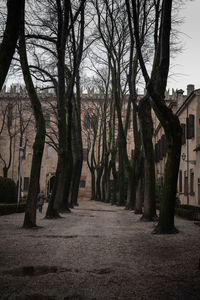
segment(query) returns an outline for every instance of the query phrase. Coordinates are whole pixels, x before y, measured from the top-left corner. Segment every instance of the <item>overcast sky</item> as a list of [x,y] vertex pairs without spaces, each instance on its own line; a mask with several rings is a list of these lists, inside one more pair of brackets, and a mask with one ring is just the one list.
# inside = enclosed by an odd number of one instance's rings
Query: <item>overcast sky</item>
[[186,93],[187,84],[194,84],[196,89],[200,87],[200,0],[195,0],[193,1],[188,1],[186,5],[182,10],[180,15],[184,17],[184,23],[180,27],[180,31],[182,32],[181,37],[184,42],[184,48],[182,52],[178,54],[176,58],[171,60],[171,71],[174,75],[168,79],[168,86],[171,90],[171,88],[178,89],[182,88]]
[[[200,0],[195,0],[191,1],[189,0],[184,7],[180,12],[180,16],[184,18],[184,22],[179,28],[181,40],[182,42],[183,40],[184,48],[181,53],[178,53],[175,59],[171,59],[170,76],[168,80],[168,88],[173,89],[182,89],[186,92],[187,84],[194,84],[196,89],[200,87]],[[8,80],[9,85],[13,79]]]

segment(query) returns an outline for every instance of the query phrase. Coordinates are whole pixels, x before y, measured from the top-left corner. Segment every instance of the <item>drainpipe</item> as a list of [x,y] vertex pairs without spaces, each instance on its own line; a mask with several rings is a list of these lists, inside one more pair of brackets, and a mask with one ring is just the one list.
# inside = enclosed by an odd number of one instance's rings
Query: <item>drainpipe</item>
[[[187,165],[187,186],[188,184],[187,191],[187,205],[189,205],[189,140],[187,137],[186,141],[187,139],[187,150],[186,148],[187,154],[187,161],[186,159]],[[188,109],[188,104],[187,106],[187,121],[189,116]],[[186,129],[187,131],[188,129],[188,125]],[[188,131],[187,134],[188,136]]]

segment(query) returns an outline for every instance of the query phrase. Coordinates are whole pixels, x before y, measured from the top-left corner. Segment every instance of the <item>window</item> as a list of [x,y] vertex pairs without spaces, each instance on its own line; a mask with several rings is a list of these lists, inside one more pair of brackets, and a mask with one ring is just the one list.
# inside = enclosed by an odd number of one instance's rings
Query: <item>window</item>
[[179,193],[182,193],[182,170],[180,170],[179,173]]
[[188,118],[186,119],[187,131],[187,139],[195,138],[194,137],[194,115],[190,114]]
[[84,180],[80,180],[79,188],[80,187],[81,188],[85,188],[86,185],[86,181]]
[[48,146],[47,151],[47,157],[49,158],[51,155],[51,146]]
[[97,129],[98,124],[98,120],[96,114],[95,114],[92,112],[88,112],[85,114],[84,121],[84,128],[87,129]]
[[183,146],[186,142],[186,125],[185,124],[181,124],[182,132],[182,144]]
[[187,171],[184,171],[184,195],[188,195],[188,180]]
[[28,191],[29,185],[29,177],[24,177],[24,191]]
[[194,174],[193,169],[190,169],[190,195],[194,195]]
[[83,161],[87,161],[87,153],[88,151],[85,147],[83,150]]

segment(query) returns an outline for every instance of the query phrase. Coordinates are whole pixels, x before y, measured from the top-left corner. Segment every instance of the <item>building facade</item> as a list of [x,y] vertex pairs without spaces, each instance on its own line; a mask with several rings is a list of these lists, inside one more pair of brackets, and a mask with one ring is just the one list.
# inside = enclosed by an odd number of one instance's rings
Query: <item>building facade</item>
[[[0,176],[3,176],[4,169],[7,169],[7,177],[12,178],[17,184],[19,176],[20,154],[20,148],[23,148],[23,155],[21,161],[21,188],[25,197],[28,191],[32,158],[32,150],[35,134],[34,119],[30,105],[30,101],[25,89],[13,86],[9,92],[4,88],[0,94],[0,106],[2,113],[0,119]],[[56,149],[57,139],[57,124],[54,112],[56,108],[55,94],[45,92],[40,94],[40,98],[42,103],[46,124],[46,130],[47,134],[42,161],[40,181],[40,187],[47,197],[52,188],[55,176],[57,161],[57,153]],[[81,98],[82,112],[81,116],[82,126],[83,156],[83,164],[79,190],[79,198],[84,198],[89,199],[91,196],[91,175],[87,164],[88,138],[91,133],[90,122],[95,123],[100,122],[102,109],[104,101],[103,93],[95,94],[93,90],[89,90],[87,94],[82,94]],[[129,157],[133,148],[133,130],[130,119],[127,137],[127,145]],[[122,107],[122,116],[125,120],[127,101],[127,96]],[[95,153],[96,157],[100,148],[97,142],[95,148]],[[50,138],[53,137],[54,143]],[[116,136],[117,134],[117,125],[116,127]],[[90,141],[93,138],[90,135]]]
[[[177,90],[172,96],[168,104],[179,118],[182,129],[182,144],[180,162],[179,174],[177,188],[177,195],[180,200],[181,204],[185,204],[199,206],[200,204],[200,133],[200,89],[194,89],[194,85],[187,85],[187,93],[185,96],[183,90]],[[166,159],[166,154],[167,146],[164,131],[159,122],[155,130],[154,135],[156,170],[156,175],[158,182],[163,183],[164,177],[164,171]]]
[[[23,147],[23,156],[21,162],[21,185],[24,196],[27,194],[29,184],[32,159],[32,149],[35,135],[34,120],[28,97],[25,90],[21,88],[12,87],[8,93],[4,88],[0,94],[0,107],[1,111],[0,124],[0,177],[7,169],[7,176],[12,179],[17,183],[19,176],[20,147]],[[182,139],[182,145],[178,183],[177,190],[177,194],[182,204],[200,205],[200,89],[195,90],[193,85],[188,85],[186,96],[183,90],[172,91],[171,95],[167,91],[165,97],[166,103],[179,118],[183,132]],[[44,113],[46,122],[47,136],[44,150],[41,170],[40,187],[47,196],[51,190],[53,185],[57,163],[56,140],[56,121],[52,111],[56,108],[55,97],[52,93],[42,93],[40,96],[44,104]],[[103,104],[103,95],[90,91],[86,94],[82,94],[82,112],[81,116],[82,124],[83,156],[83,164],[79,192],[79,198],[85,198],[89,199],[91,196],[91,174],[87,162],[88,138],[92,124],[98,123],[101,118],[99,114]],[[159,183],[163,185],[167,149],[167,145],[164,130],[153,112],[154,134],[153,141],[155,148],[155,166],[156,178]],[[127,136],[127,147],[129,158],[134,147],[132,122],[130,118]],[[122,107],[122,117],[125,121],[128,100],[127,96]],[[55,144],[51,143],[48,136],[53,134]],[[101,147],[95,144],[96,155]],[[116,136],[117,134],[117,125],[116,127]]]

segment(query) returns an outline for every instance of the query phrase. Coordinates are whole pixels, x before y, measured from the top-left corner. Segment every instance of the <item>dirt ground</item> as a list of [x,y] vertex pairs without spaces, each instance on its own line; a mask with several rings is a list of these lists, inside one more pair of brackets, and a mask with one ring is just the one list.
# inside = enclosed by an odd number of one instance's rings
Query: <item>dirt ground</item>
[[63,215],[63,219],[53,220],[43,220],[44,213],[37,213],[37,224],[42,228],[27,230],[21,228],[23,221],[24,214],[13,214],[0,217],[0,299],[36,300],[51,299],[82,299],[86,300],[95,299],[107,300],[172,299],[186,300],[191,299],[200,299],[200,227],[189,221],[176,218],[176,224],[181,233],[174,235],[151,235],[154,224],[139,222],[139,216],[130,211],[123,210],[123,208],[97,202],[83,200],[70,214]]

